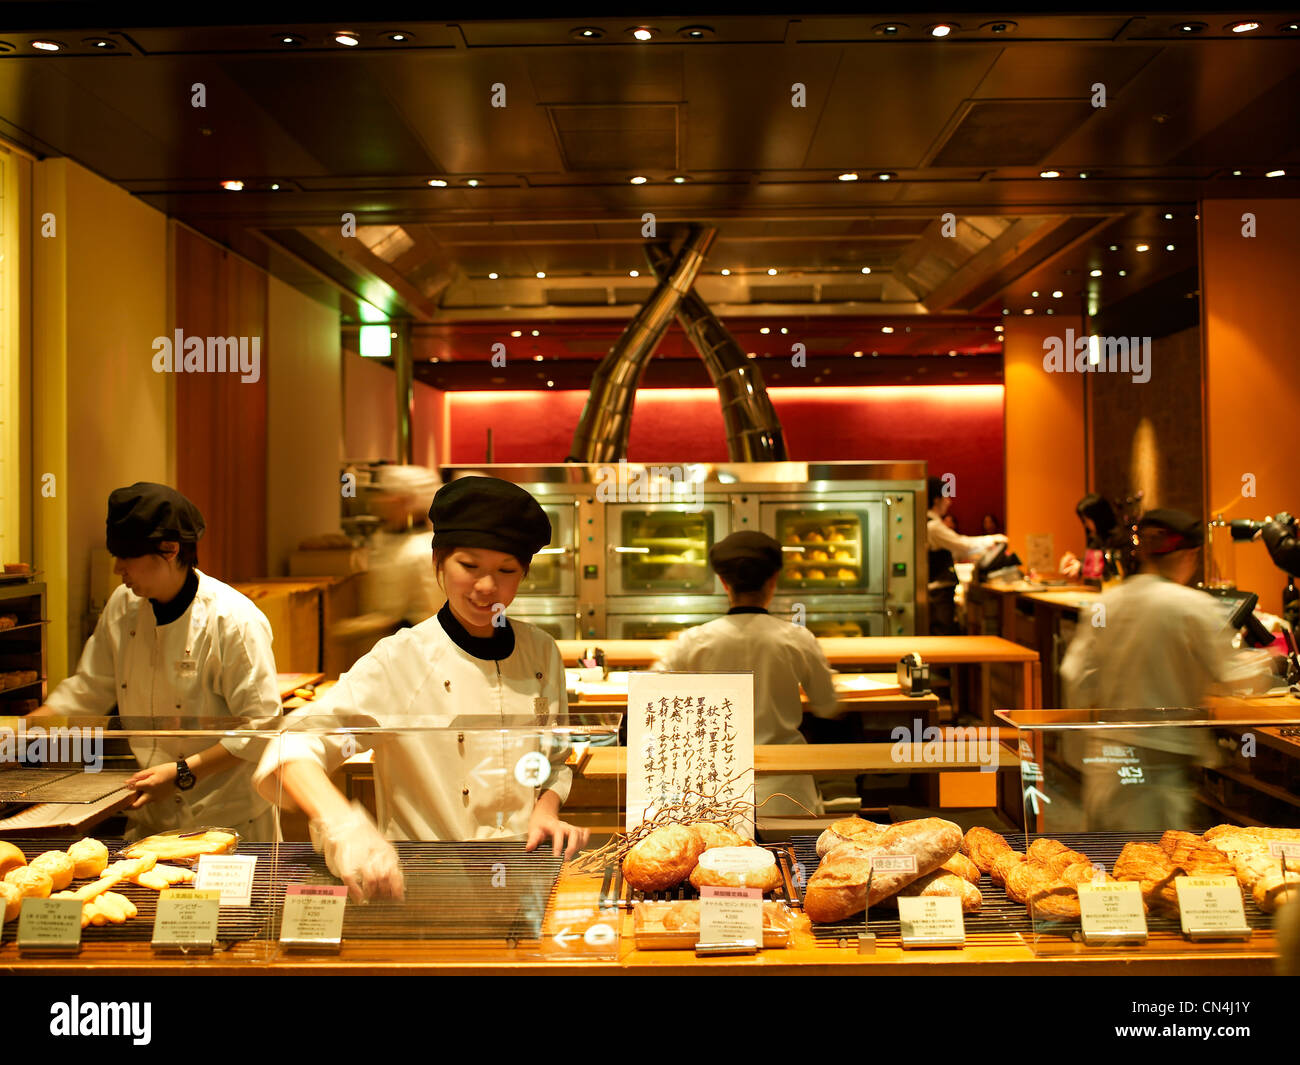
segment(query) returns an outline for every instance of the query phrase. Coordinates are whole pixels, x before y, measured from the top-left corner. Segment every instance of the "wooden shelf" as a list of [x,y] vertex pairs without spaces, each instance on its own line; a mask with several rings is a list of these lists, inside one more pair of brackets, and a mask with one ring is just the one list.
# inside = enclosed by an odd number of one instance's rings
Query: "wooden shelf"
[[1300,807],[1300,797],[1293,794],[1282,788],[1264,782],[1233,769],[1214,767],[1206,767],[1207,771],[1216,773],[1277,800],[1291,805]]

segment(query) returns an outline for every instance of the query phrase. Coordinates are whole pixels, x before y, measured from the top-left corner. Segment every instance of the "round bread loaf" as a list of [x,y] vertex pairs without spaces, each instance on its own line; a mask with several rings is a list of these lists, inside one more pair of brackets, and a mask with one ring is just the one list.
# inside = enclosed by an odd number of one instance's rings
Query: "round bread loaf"
[[4,878],[12,869],[27,866],[27,860],[23,852],[10,842],[0,840],[0,878]]
[[53,879],[48,873],[26,867],[22,867],[10,871],[5,877],[5,881],[15,886],[24,897],[41,898],[48,898],[53,890]]
[[98,877],[108,865],[108,849],[101,841],[87,837],[70,846],[67,853],[74,861],[74,877],[78,879]]
[[689,875],[705,845],[699,833],[688,827],[676,824],[671,824],[653,830],[643,839],[631,848],[623,862],[622,868],[624,879],[634,889],[654,892],[677,886]]
[[698,822],[689,827],[701,837],[705,850],[720,847],[738,847],[748,845],[746,839],[728,826],[722,824],[709,822]]
[[5,923],[10,923],[18,917],[20,913],[23,894],[16,885],[6,882],[0,882],[0,903],[2,903]]
[[50,876],[53,884],[53,890],[60,891],[68,887],[73,878],[75,866],[74,860],[64,851],[46,851],[30,862],[29,869],[40,870]]
[[720,847],[707,850],[700,855],[697,865],[690,875],[690,883],[697,888],[708,886],[717,887],[744,887],[769,892],[777,888],[781,881],[780,872],[773,854],[765,848],[746,846],[742,847]]

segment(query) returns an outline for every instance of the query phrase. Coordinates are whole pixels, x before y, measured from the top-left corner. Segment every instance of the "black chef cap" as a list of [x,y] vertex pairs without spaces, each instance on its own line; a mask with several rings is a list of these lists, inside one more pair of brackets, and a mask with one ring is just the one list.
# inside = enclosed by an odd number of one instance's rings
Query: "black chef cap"
[[120,558],[131,558],[154,553],[161,542],[196,543],[205,532],[205,522],[199,510],[192,502],[175,490],[163,484],[141,482],[112,491],[109,498],[106,526],[106,542],[109,553]]
[[1147,555],[1160,555],[1201,546],[1204,541],[1204,530],[1199,519],[1182,510],[1167,508],[1158,508],[1145,513],[1138,523],[1138,537],[1143,553]]
[[434,530],[433,547],[464,547],[494,550],[510,554],[524,564],[529,563],[535,553],[550,542],[552,532],[550,522],[542,508],[527,491],[510,482],[491,477],[474,476],[457,479],[439,488],[428,511]]
[[709,561],[714,570],[737,592],[746,593],[759,590],[773,575],[781,570],[783,563],[781,545],[769,535],[753,530],[744,530],[730,535],[712,546],[709,552]]

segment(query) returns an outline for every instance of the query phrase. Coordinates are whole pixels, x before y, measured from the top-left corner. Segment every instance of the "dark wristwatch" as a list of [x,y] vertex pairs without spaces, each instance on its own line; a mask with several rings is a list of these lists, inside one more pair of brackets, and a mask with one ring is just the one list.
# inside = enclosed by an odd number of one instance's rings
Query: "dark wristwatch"
[[176,764],[176,774],[175,784],[178,789],[183,791],[187,791],[193,788],[197,782],[196,778],[185,760],[178,760]]

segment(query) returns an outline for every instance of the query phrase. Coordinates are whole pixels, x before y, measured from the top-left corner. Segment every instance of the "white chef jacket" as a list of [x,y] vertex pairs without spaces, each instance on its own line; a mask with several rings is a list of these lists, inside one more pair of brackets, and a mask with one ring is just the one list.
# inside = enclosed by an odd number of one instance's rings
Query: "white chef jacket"
[[362,583],[363,611],[406,620],[412,625],[419,624],[435,614],[447,598],[437,583],[432,557],[432,530],[402,533],[377,532],[372,540],[369,566]]
[[[807,743],[798,729],[802,721],[801,686],[808,695],[811,712],[820,717],[835,717],[838,701],[831,668],[815,636],[805,628],[765,613],[734,613],[684,631],[662,651],[652,668],[659,671],[752,672],[754,676],[754,741],[756,745]],[[779,791],[790,796],[814,813],[820,812],[820,802],[813,778],[805,774],[756,777],[756,799],[761,803]],[[759,809],[759,816],[801,815],[806,811],[774,798]]]
[[[459,841],[524,837],[535,800],[547,789],[556,792],[562,804],[569,792],[572,772],[563,765],[568,747],[537,726],[561,724],[567,719],[567,696],[562,658],[553,639],[534,626],[511,619],[515,640],[514,652],[500,662],[475,658],[452,641],[437,616],[380,641],[319,700],[288,715],[280,745],[266,751],[253,779],[264,796],[283,802],[270,775],[281,765],[294,760],[314,761],[330,775],[352,754],[373,748],[377,825],[387,839]],[[408,729],[412,731],[310,735],[310,730],[321,727]],[[525,754],[542,753],[549,771],[533,776],[518,768]],[[452,727],[456,718],[475,717],[472,727]]]
[[952,554],[955,561],[963,561],[986,552],[996,544],[993,535],[965,536],[958,533],[945,524],[942,519],[933,511],[928,511],[926,529],[928,551],[947,550]]
[[[157,626],[151,603],[122,585],[113,591],[78,662],[77,673],[58,684],[45,703],[57,712],[70,716],[105,716],[116,703],[124,729],[232,728],[251,729],[273,727],[281,713],[269,621],[249,599],[229,586],[197,570],[198,588],[186,612],[169,624]],[[242,762],[229,769],[198,781],[193,788],[127,813],[132,838],[167,829],[209,826],[233,828],[246,838],[274,839],[275,810],[252,789],[252,773],[264,745],[247,737],[219,741]],[[212,736],[165,738],[132,737],[129,744],[142,769],[172,763],[214,745]]]

